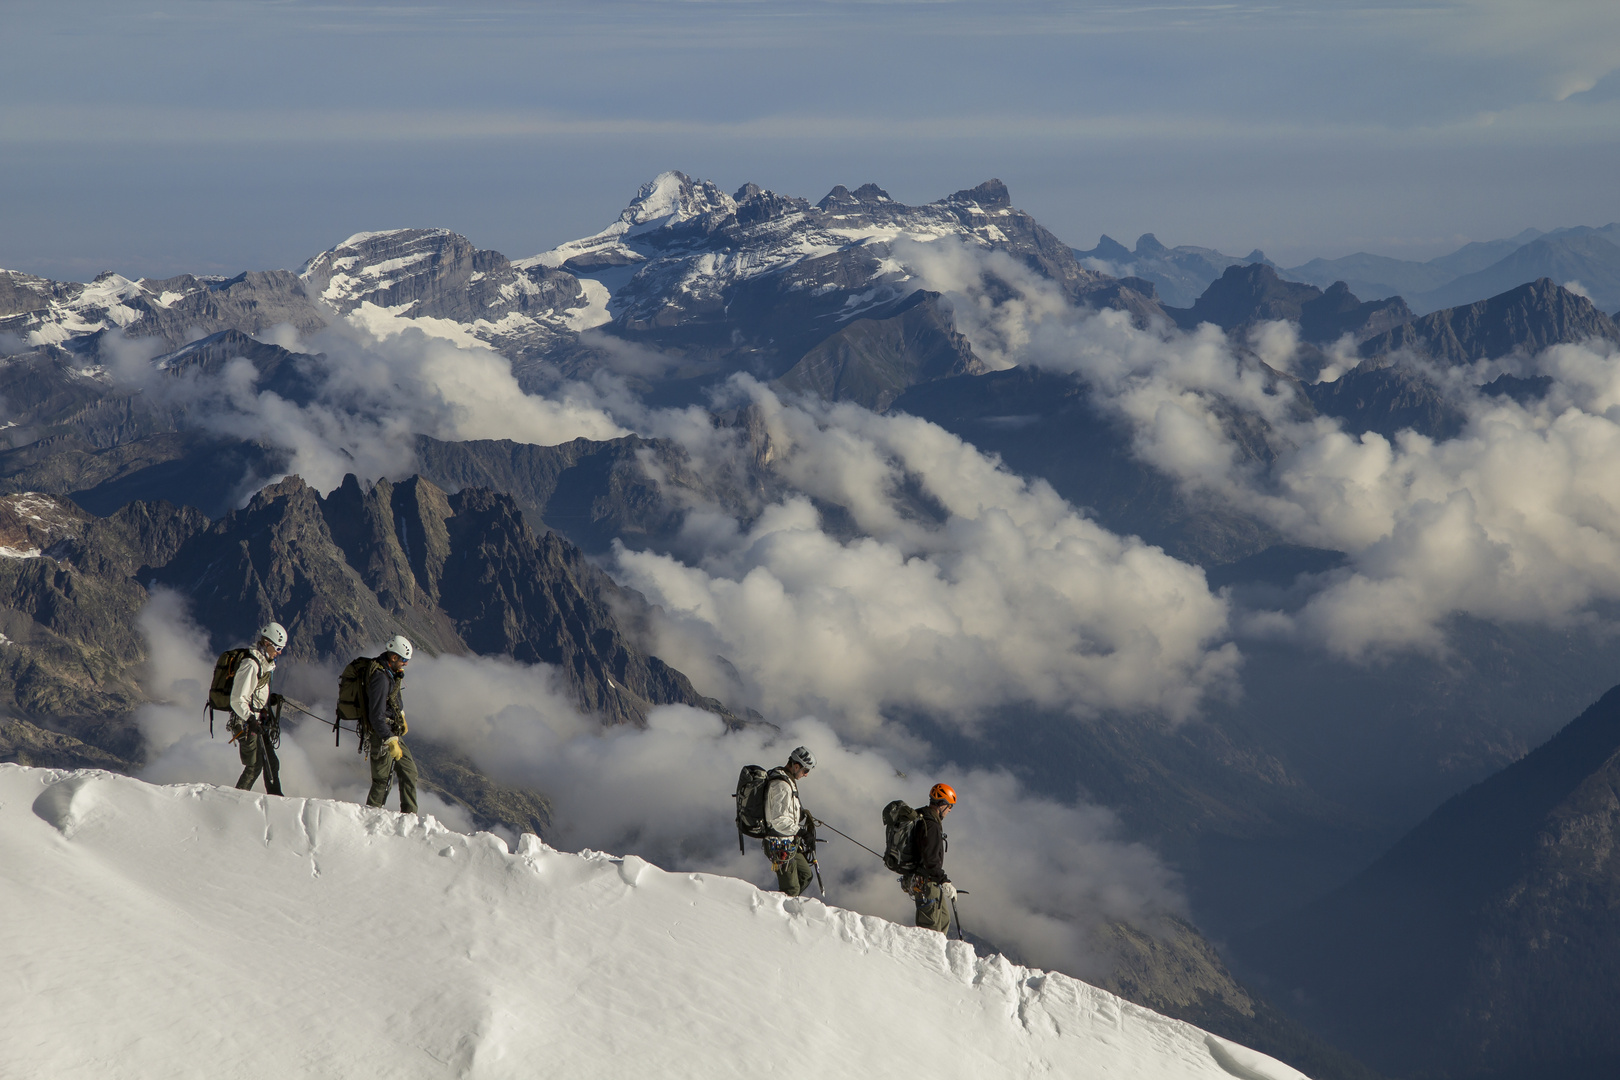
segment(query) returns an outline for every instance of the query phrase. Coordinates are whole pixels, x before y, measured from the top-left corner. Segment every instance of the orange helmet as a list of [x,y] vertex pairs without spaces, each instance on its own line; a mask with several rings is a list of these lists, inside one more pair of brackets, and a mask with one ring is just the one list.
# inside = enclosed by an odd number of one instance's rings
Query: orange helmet
[[958,799],[955,791],[950,785],[943,783],[936,783],[930,791],[930,802],[935,803],[943,803],[954,806]]

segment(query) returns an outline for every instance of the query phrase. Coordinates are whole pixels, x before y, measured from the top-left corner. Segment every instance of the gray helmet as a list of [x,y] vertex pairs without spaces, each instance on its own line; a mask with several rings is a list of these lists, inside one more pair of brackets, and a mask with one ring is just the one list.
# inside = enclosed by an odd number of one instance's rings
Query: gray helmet
[[797,764],[808,771],[815,767],[815,759],[809,750],[803,746],[799,746],[792,751],[789,758],[789,764]]
[[284,627],[277,622],[272,621],[264,626],[259,632],[259,639],[267,641],[278,650],[285,650],[288,640],[288,634]]
[[413,650],[411,643],[401,635],[396,635],[384,645],[384,653],[392,653],[398,656],[403,660],[408,662],[412,658]]

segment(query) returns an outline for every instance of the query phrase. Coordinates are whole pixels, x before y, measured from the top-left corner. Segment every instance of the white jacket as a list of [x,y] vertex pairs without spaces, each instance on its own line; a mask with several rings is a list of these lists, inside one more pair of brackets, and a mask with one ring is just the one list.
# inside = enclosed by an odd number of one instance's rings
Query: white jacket
[[796,782],[783,774],[777,774],[768,781],[765,811],[765,823],[777,835],[790,837],[796,835],[799,830],[802,813]]
[[240,722],[245,722],[255,716],[267,706],[271,677],[276,665],[254,645],[239,663],[231,691],[230,700],[233,717]]

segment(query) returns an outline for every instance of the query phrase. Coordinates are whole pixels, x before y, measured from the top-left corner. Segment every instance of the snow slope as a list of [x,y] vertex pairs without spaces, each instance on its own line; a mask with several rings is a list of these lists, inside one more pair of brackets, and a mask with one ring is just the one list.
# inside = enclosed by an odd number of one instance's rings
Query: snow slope
[[1301,1074],[1270,1059],[1066,977],[1022,968],[926,931],[763,891],[734,878],[664,872],[635,857],[561,853],[526,835],[515,855],[492,834],[458,835],[427,819],[327,800],[276,798],[202,784],[160,787],[108,773],[0,767],[0,1077],[717,1077],[780,1071],[813,1076],[1232,1078],[1290,1080]]

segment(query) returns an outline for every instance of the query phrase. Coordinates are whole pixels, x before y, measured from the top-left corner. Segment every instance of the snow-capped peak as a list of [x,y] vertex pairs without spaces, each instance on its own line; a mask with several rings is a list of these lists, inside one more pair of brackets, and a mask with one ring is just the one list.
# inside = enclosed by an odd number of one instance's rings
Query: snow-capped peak
[[712,213],[726,214],[736,211],[736,202],[710,181],[695,182],[683,172],[665,171],[641,187],[636,197],[621,215],[629,233],[672,226]]

